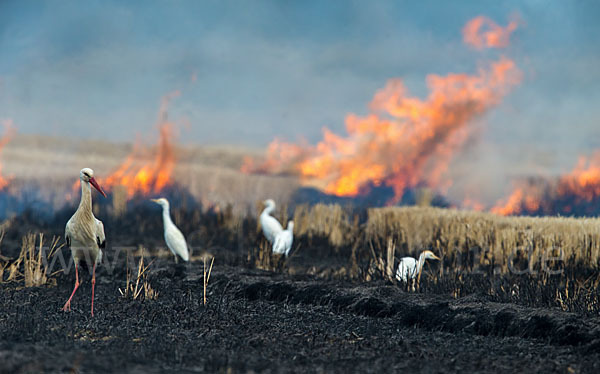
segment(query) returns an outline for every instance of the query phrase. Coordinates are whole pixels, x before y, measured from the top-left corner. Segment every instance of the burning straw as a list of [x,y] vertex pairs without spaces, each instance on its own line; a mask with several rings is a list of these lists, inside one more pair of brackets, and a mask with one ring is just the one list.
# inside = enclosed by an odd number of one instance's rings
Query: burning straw
[[510,195],[498,203],[492,208],[492,212],[502,215],[517,215],[521,214],[536,215],[555,215],[553,214],[584,216],[594,216],[600,214],[600,151],[596,151],[591,157],[581,157],[573,170],[556,178],[532,178],[518,183]]
[[[424,99],[411,96],[401,79],[390,79],[385,87],[376,92],[369,106],[371,113],[366,116],[348,115],[345,120],[347,135],[337,135],[325,127],[322,140],[317,145],[293,144],[276,139],[268,146],[266,160],[261,162],[248,158],[241,171],[250,173],[297,174],[305,183],[316,187],[329,194],[340,196],[355,196],[367,193],[372,186],[387,186],[393,188],[394,194],[392,202],[399,202],[406,189],[425,185],[442,192],[452,183],[444,176],[453,155],[465,147],[469,138],[475,133],[474,120],[498,105],[514,86],[520,83],[522,74],[513,61],[503,56],[475,74],[453,73],[444,76],[429,74],[426,79],[430,94]],[[484,47],[504,47],[508,42],[508,36],[517,26],[511,23],[503,34],[498,25],[486,23],[492,29],[482,36]],[[479,26],[468,28],[475,36],[486,31]],[[478,40],[471,38],[466,42]]]

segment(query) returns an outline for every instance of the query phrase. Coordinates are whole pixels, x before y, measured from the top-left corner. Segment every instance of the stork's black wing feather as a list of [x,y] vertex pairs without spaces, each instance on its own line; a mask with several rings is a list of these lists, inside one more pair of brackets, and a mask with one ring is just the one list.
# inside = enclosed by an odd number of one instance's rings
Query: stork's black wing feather
[[99,248],[104,249],[105,249],[106,245],[106,240],[101,241],[100,237],[95,238],[97,239],[97,243],[99,247]]

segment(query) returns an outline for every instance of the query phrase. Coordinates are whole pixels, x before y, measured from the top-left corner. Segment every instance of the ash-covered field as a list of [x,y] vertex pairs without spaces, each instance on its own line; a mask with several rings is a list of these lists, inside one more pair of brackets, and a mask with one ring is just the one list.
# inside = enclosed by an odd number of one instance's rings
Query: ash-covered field
[[90,287],[88,281],[82,287],[70,314],[59,310],[73,286],[71,277],[60,276],[56,287],[20,289],[14,285],[4,286],[0,297],[1,367],[2,372],[83,372],[132,371],[136,372],[195,371],[224,372],[228,371],[315,372],[385,372],[405,370],[421,372],[597,372],[600,359],[599,321],[560,311],[529,308],[491,302],[476,296],[458,300],[426,294],[408,294],[393,286],[381,283],[362,285],[339,281],[327,281],[308,276],[292,276],[215,264],[209,287],[207,306],[203,305],[202,267],[195,262],[188,266],[162,259],[155,262],[151,276],[153,285],[160,294],[156,301],[123,300],[116,289],[125,283],[124,271],[109,277],[102,273],[97,284],[96,315],[90,318]]
[[[27,211],[3,223],[4,235],[1,254],[5,266],[0,295],[0,372],[97,372],[116,371],[143,372],[181,371],[288,372],[384,372],[406,370],[412,372],[597,372],[600,368],[600,322],[592,293],[587,302],[578,299],[566,308],[557,307],[554,290],[564,288],[565,277],[545,278],[543,287],[530,275],[492,277],[488,274],[464,274],[460,277],[461,293],[448,291],[460,284],[456,277],[435,275],[440,265],[429,264],[416,293],[373,272],[373,260],[361,249],[369,245],[362,239],[351,245],[334,246],[327,238],[304,233],[300,223],[292,255],[287,261],[269,256],[254,217],[239,218],[228,211],[174,210],[172,215],[192,245],[192,262],[176,264],[164,247],[160,211],[154,206],[141,203],[120,216],[111,214],[109,203],[96,208],[98,217],[104,220],[108,241],[104,264],[98,269],[94,317],[90,316],[91,296],[90,273],[84,268],[80,273],[83,282],[73,301],[71,313],[61,310],[73,287],[74,271],[51,274],[43,286],[25,287],[22,279],[7,281],[10,265],[15,263],[27,233],[44,233],[45,243],[54,235],[63,235],[64,224],[75,208],[68,207],[47,220]],[[122,295],[128,284],[135,283],[139,257],[143,253],[147,273],[139,282],[148,284],[156,297]],[[205,263],[202,259],[207,253],[216,258],[206,291],[207,305],[203,304]],[[69,252],[63,248],[53,258],[69,258]],[[61,270],[57,259],[52,270]],[[364,226],[357,217],[357,230]]]

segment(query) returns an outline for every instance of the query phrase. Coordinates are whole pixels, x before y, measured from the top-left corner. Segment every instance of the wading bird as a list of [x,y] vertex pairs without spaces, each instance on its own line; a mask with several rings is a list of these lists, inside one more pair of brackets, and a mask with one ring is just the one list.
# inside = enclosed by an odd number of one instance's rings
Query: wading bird
[[264,235],[269,242],[273,245],[276,235],[283,231],[281,224],[275,218],[270,215],[275,209],[275,202],[271,199],[263,201],[266,206],[260,216],[260,222]]
[[150,200],[162,206],[163,214],[164,236],[166,244],[175,257],[177,263],[177,256],[180,256],[185,262],[189,261],[189,254],[187,244],[184,236],[172,221],[170,215],[168,199],[163,198],[153,199]]
[[289,221],[286,230],[283,230],[276,235],[273,246],[273,253],[278,254],[283,254],[287,257],[292,246],[293,240],[293,229],[294,225],[293,221]]
[[425,260],[429,259],[436,260],[441,260],[432,252],[428,250],[422,252],[417,260],[411,257],[405,257],[401,258],[396,274],[396,279],[406,282],[410,279],[414,279],[418,277],[421,272],[425,262]]
[[75,285],[71,295],[63,307],[63,311],[70,310],[72,298],[80,284],[78,274],[78,266],[80,261],[85,261],[88,267],[92,266],[92,291],[91,314],[93,317],[94,313],[95,272],[97,264],[101,262],[102,258],[102,250],[106,246],[104,228],[102,222],[94,217],[92,210],[91,185],[96,189],[105,197],[107,196],[94,178],[93,169],[85,168],[80,171],[81,196],[81,200],[77,210],[66,224],[65,233],[66,244],[70,248],[75,267],[76,277]]

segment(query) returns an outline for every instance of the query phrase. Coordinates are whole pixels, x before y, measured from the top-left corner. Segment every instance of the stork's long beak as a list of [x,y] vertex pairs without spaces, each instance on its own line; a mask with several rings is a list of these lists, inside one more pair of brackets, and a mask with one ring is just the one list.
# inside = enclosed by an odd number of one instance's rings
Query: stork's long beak
[[151,201],[158,204],[159,203],[158,199],[150,199]]
[[433,255],[433,259],[438,260],[442,261],[441,260],[441,259],[435,255]]
[[103,190],[92,176],[89,180],[90,184],[96,189],[106,198],[107,196]]

